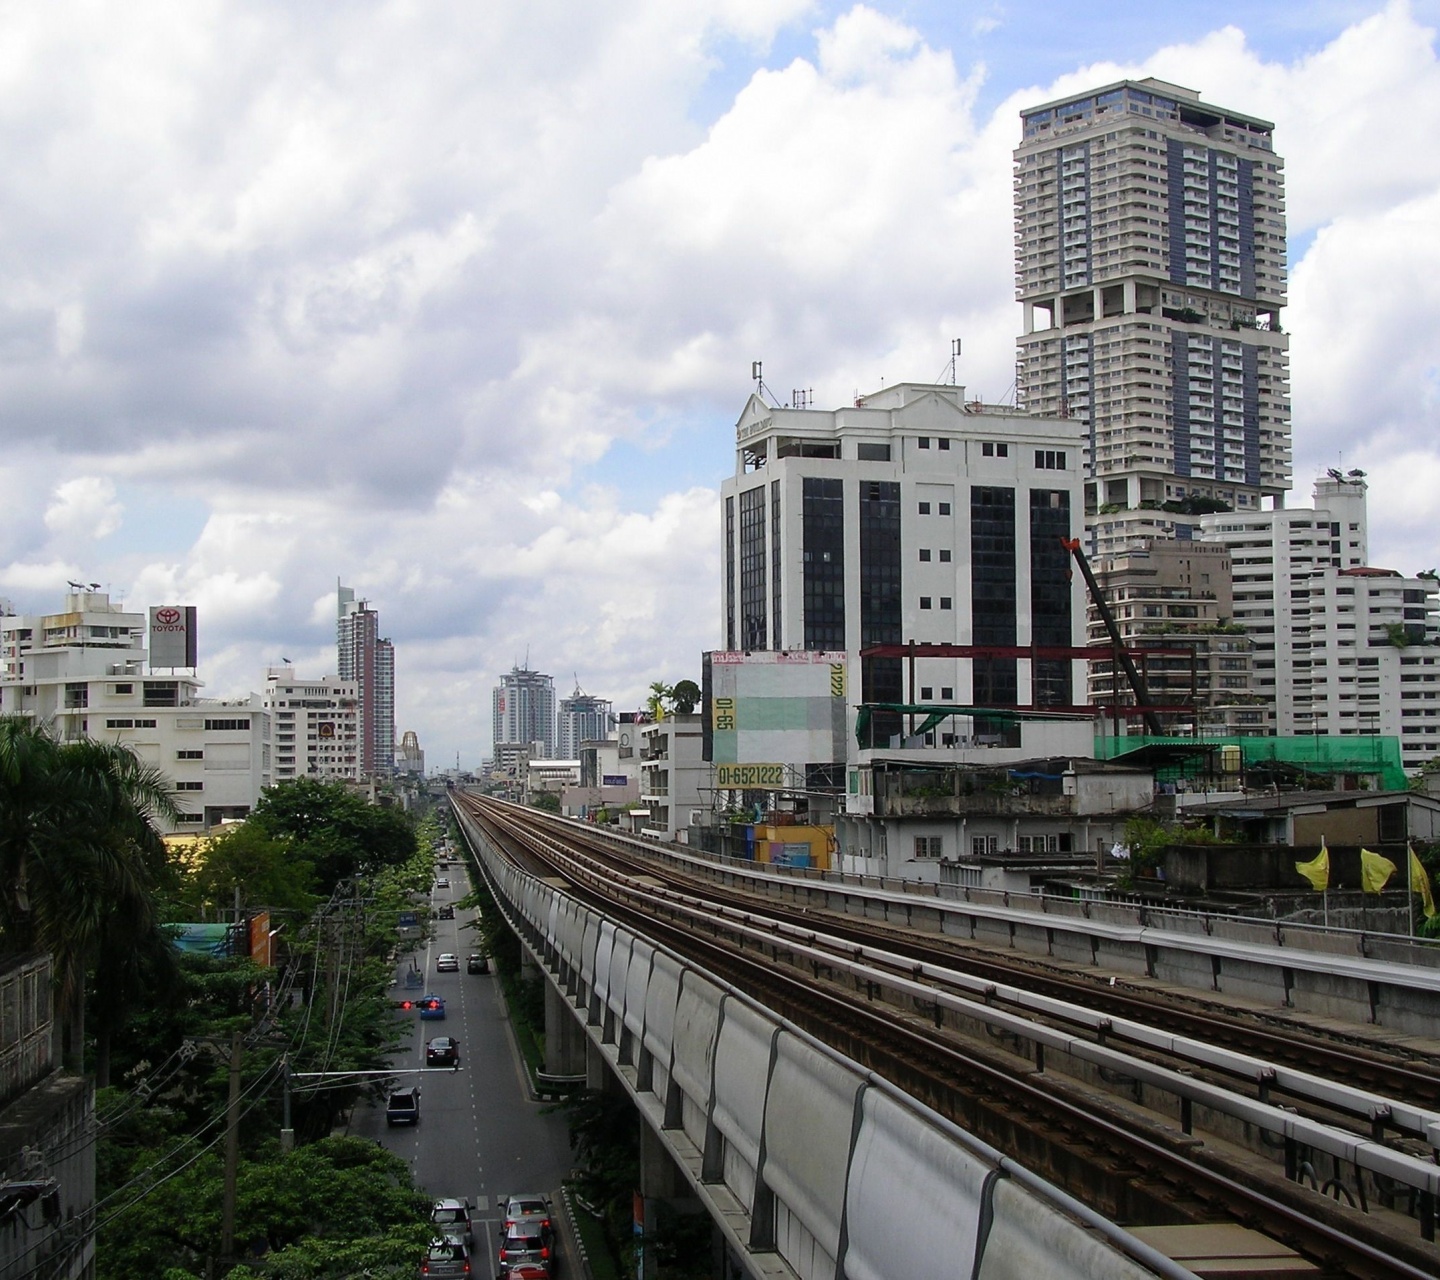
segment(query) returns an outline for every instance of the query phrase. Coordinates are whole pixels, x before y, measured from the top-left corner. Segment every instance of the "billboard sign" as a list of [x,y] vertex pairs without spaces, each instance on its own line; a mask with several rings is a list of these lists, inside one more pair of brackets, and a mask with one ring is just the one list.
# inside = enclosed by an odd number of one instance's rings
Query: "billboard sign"
[[786,785],[786,766],[782,763],[716,763],[715,768],[715,786],[722,789],[784,789]]
[[628,785],[630,780],[626,775],[602,775],[602,786],[607,787],[623,787]]
[[149,609],[149,664],[150,668],[195,668],[198,664],[196,626],[196,610],[194,606],[154,606]]

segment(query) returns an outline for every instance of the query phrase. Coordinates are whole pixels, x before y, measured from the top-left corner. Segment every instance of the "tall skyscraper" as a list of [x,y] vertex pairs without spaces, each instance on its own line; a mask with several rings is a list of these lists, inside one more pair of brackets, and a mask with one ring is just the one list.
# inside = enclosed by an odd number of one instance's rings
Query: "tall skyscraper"
[[556,734],[554,678],[518,665],[503,676],[500,683],[494,688],[492,698],[494,759],[500,759],[500,744],[542,744],[542,758],[555,758]]
[[[772,407],[753,394],[736,426],[736,471],[722,483],[722,633],[725,650],[821,650],[844,652],[860,679],[851,702],[898,703],[910,701],[1069,708],[1083,700],[1084,683],[1074,658],[1053,652],[1084,644],[1084,588],[1060,539],[1080,531],[1080,424],[965,400],[964,387],[908,383],[891,386],[835,411]],[[912,655],[902,648],[914,640],[922,648]]]
[[557,758],[564,760],[580,759],[581,742],[607,739],[615,722],[611,701],[583,693],[577,684],[573,693],[559,703],[557,734]]
[[378,614],[363,600],[357,601],[353,590],[337,583],[337,661],[339,678],[344,681],[354,681],[358,690],[360,715],[359,752],[362,776],[387,775],[393,771],[395,739],[394,728],[394,650],[390,639],[380,637]]
[[1203,512],[1258,510],[1264,498],[1279,506],[1292,481],[1287,341],[1279,320],[1287,296],[1283,161],[1273,152],[1271,123],[1202,102],[1196,91],[1151,79],[1123,82],[1022,110],[1023,139],[1015,154],[1016,292],[1025,314],[1017,355],[1018,400],[1031,413],[1077,418],[1086,424],[1085,517],[1096,550],[1118,551],[1140,536],[1191,537]]

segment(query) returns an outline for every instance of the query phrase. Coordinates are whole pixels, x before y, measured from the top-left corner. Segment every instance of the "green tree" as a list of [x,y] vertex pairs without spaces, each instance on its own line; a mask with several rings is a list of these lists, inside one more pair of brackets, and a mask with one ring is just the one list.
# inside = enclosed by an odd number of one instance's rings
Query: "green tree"
[[557,814],[561,813],[561,801],[558,794],[548,791],[539,791],[532,796],[530,802],[531,806],[546,812]]
[[663,720],[666,709],[666,703],[672,695],[672,688],[663,681],[658,680],[651,683],[647,700],[647,707],[653,720],[658,721]]
[[86,740],[57,743],[44,727],[20,717],[0,717],[0,950],[11,953],[39,950],[53,955],[58,1027],[65,1029],[70,1066],[83,1066],[86,978],[104,952],[113,955],[128,942],[158,933],[157,891],[172,880],[168,855],[155,823],[176,813],[164,776],[123,747]]
[[670,698],[674,709],[678,714],[691,715],[702,700],[702,690],[694,681],[686,679],[675,684],[670,691]]
[[185,906],[205,914],[233,909],[238,898],[240,908],[263,907],[309,914],[317,902],[310,888],[315,873],[308,859],[296,855],[294,838],[273,836],[259,823],[246,822],[228,827],[206,842],[199,851],[197,864],[185,878],[182,901]]
[[327,896],[342,879],[405,863],[417,849],[414,825],[402,811],[370,804],[343,785],[305,778],[285,782],[267,789],[247,820],[272,839],[290,839],[293,855],[310,863],[313,875],[312,890]]
[[[383,1275],[402,1267],[414,1269],[430,1236],[428,1198],[414,1188],[407,1162],[373,1142],[351,1138],[326,1138],[283,1155],[273,1145],[257,1159],[242,1163],[237,1185],[236,1246],[257,1259],[255,1270],[243,1265],[228,1273],[233,1277],[280,1277],[291,1280],[362,1274],[366,1268]],[[222,1160],[212,1151],[153,1189],[109,1220],[100,1236],[97,1271],[102,1280],[148,1280],[167,1274],[200,1277],[218,1247],[222,1203]]]

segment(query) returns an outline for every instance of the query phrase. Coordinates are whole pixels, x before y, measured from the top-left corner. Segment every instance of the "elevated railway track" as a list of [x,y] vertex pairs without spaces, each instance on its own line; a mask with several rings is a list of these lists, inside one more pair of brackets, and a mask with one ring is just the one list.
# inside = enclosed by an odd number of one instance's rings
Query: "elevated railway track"
[[1275,1019],[1127,981],[1124,985],[853,913],[821,911],[711,882],[644,846],[514,807],[463,795],[457,802],[490,843],[518,864],[749,994],[782,1017],[1033,1169],[1099,1212],[1126,1225],[1237,1222],[1287,1244],[1320,1275],[1411,1278],[1440,1274],[1433,1215],[1440,1184],[1440,1072],[1435,1061],[1391,1040],[1368,1043],[1364,1027],[1299,1033],[1292,1020]]

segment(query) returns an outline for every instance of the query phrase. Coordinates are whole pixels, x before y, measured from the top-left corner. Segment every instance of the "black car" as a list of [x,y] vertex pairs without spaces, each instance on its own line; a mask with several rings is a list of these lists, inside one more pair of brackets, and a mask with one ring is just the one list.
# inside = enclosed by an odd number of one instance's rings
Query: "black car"
[[438,911],[438,919],[455,919],[455,913],[452,905],[447,904],[441,906]]
[[487,974],[489,970],[488,957],[483,953],[472,953],[467,956],[466,967],[467,974]]
[[453,1037],[442,1036],[431,1039],[426,1045],[425,1058],[427,1066],[459,1066],[459,1044]]
[[389,1095],[386,1114],[387,1126],[402,1124],[418,1125],[420,1098],[420,1090],[416,1087],[412,1086],[394,1091]]

